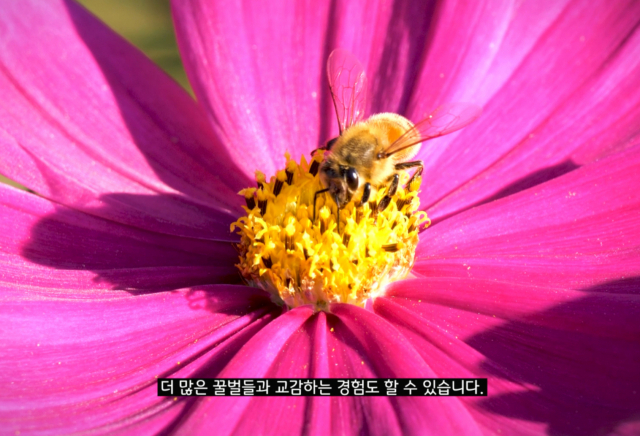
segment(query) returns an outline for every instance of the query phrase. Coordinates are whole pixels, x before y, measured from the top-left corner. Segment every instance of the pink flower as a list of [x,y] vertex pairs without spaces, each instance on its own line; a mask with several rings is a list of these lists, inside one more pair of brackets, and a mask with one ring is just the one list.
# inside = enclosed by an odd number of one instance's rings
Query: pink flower
[[[198,104],[138,52],[75,4],[67,1],[3,1],[0,17],[0,172],[36,191],[38,196],[0,185],[1,388],[0,425],[8,434],[128,433],[307,434],[637,434],[640,430],[640,194],[640,3],[635,1],[425,2],[397,2],[393,4],[264,2],[243,5],[212,1],[174,2],[178,38]],[[365,63],[370,80],[370,113],[392,110],[413,119],[446,101],[470,101],[484,105],[483,117],[459,133],[435,140],[420,153],[427,164],[421,199],[435,225],[422,234],[413,279],[395,283],[370,311],[347,305],[333,305],[329,314],[302,307],[286,312],[271,303],[262,291],[238,285],[229,225],[241,212],[238,191],[249,184],[255,168],[273,175],[286,149],[299,158],[336,132],[323,70],[328,53],[336,46],[348,48]],[[156,377],[488,377],[490,390],[487,398],[348,397],[316,398],[290,397],[179,399],[156,397]]]

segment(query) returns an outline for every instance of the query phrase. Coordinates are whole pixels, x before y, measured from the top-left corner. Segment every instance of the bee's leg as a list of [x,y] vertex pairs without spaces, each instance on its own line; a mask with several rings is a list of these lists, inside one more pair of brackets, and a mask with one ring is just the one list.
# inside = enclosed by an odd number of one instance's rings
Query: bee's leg
[[396,194],[399,183],[399,175],[394,173],[391,184],[389,188],[387,196],[392,197]]
[[337,195],[334,198],[337,208],[337,213],[336,217],[337,229],[338,235],[340,232],[340,203],[339,203]]
[[420,160],[416,161],[404,162],[395,164],[395,169],[398,170],[402,170],[411,168],[416,167],[423,167],[423,161]]
[[387,208],[391,201],[393,196],[396,194],[399,183],[399,175],[395,173],[392,177],[391,185],[389,187],[387,194],[383,198],[378,205],[378,212],[382,212]]
[[316,217],[316,205],[317,197],[318,195],[326,192],[330,190],[327,188],[325,189],[323,189],[316,192],[314,196],[314,206],[313,219],[313,223],[315,223]]
[[417,171],[413,175],[406,185],[408,187],[416,178],[420,177],[423,171],[423,161],[412,161],[410,162],[405,162],[396,164],[395,167],[396,170],[403,170],[415,167],[419,167]]

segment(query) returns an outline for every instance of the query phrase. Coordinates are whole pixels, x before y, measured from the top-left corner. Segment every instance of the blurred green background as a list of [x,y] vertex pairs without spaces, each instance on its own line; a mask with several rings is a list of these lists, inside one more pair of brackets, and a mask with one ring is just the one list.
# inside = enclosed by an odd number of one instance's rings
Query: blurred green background
[[77,0],[114,30],[140,49],[151,59],[187,89],[190,90],[177,47],[170,10],[169,0]]
[[[118,33],[141,50],[153,61],[191,93],[191,89],[188,83],[178,51],[170,11],[169,0],[77,0],[84,6]],[[11,181],[0,175],[0,181],[25,189],[17,183]]]

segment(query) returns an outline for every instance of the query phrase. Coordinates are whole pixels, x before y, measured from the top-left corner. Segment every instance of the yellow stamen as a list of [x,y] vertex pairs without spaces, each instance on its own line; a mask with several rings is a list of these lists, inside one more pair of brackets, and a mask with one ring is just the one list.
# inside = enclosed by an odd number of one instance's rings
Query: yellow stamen
[[295,161],[291,160],[290,159],[287,163],[286,170],[285,169],[286,176],[286,180],[288,185],[291,185],[293,181],[293,177],[297,169],[297,165]]
[[266,181],[266,176],[261,171],[257,170],[256,169],[255,176],[256,180],[258,187],[258,188],[262,188],[263,185]]
[[254,188],[247,188],[240,191],[239,194],[244,196],[247,207],[249,211],[255,208],[256,204],[254,196],[256,189]]
[[259,189],[247,188],[239,193],[245,197],[247,214],[231,225],[231,230],[236,229],[241,238],[238,248],[241,262],[237,265],[246,283],[269,291],[274,301],[292,307],[311,304],[318,310],[327,310],[330,303],[339,302],[364,306],[367,299],[381,294],[388,283],[404,278],[412,267],[419,231],[430,223],[426,213],[418,211],[419,200],[417,195],[422,178],[417,177],[410,181],[408,189],[409,175],[401,172],[401,182],[394,196],[385,198],[387,189],[378,189],[368,204],[361,205],[359,198],[341,207],[339,228],[336,219],[337,206],[328,194],[319,195],[315,213],[313,202],[315,193],[323,188],[318,176],[318,169],[324,158],[324,151],[319,150],[308,163],[303,156],[299,164],[286,155],[286,166],[267,182],[263,173],[256,171],[256,179]]

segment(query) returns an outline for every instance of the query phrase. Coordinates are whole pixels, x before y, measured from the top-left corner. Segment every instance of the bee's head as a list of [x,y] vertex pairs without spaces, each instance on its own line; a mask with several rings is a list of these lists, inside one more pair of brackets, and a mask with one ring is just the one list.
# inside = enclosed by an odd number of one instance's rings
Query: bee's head
[[343,165],[329,157],[322,165],[320,169],[320,178],[324,187],[329,189],[329,193],[339,206],[342,207],[350,201],[359,186],[359,175],[357,170],[353,166]]

